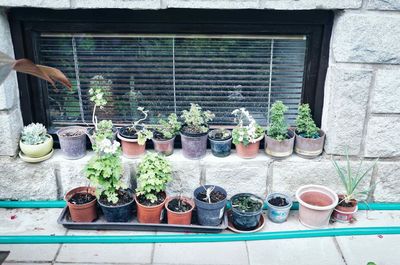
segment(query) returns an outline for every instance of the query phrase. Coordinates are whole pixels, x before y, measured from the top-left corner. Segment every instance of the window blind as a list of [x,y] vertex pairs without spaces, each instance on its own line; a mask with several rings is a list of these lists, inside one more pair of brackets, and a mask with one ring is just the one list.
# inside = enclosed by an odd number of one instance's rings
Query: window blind
[[205,109],[213,111],[217,116],[211,124],[228,126],[234,124],[231,113],[235,108],[246,107],[261,125],[266,125],[269,118],[268,110],[273,102],[280,99],[290,108],[287,117],[289,123],[293,124],[301,98],[305,68],[306,42],[305,36],[251,36],[229,35],[143,35],[127,34],[123,35],[107,34],[43,34],[39,38],[39,63],[59,68],[70,78],[73,87],[70,92],[60,86],[57,90],[46,83],[48,111],[51,126],[57,127],[75,124],[82,125],[90,125],[92,108],[89,98],[90,80],[97,75],[101,75],[106,79],[111,80],[109,104],[98,113],[100,119],[112,119],[114,123],[120,125],[127,124],[138,117],[137,107],[142,106],[149,110],[149,123],[156,123],[159,118],[175,111],[179,116],[182,109],[188,109],[191,102],[197,103]]

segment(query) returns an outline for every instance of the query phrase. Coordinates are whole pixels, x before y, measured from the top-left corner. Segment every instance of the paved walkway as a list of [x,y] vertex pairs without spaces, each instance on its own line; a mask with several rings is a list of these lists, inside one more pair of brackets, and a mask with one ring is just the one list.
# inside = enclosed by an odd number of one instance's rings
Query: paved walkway
[[[0,245],[0,251],[12,251],[4,264],[159,264],[183,264],[187,265],[198,264],[204,265],[229,264],[259,264],[278,265],[285,264],[308,265],[365,265],[369,262],[374,262],[378,265],[400,265],[400,235],[375,235],[373,236],[356,236],[276,240],[218,243],[134,244],[56,244],[34,245]],[[0,234],[6,235],[132,235],[155,234],[150,232],[112,231],[96,231],[68,230],[57,224],[56,221],[61,209],[0,209]],[[366,211],[360,211],[355,217],[359,220],[353,224],[334,224],[329,227],[400,226],[400,211],[369,211],[367,216]],[[287,223],[281,224],[275,224],[267,221],[264,231],[301,230],[307,229],[300,224],[297,217],[297,211],[293,211]],[[157,234],[165,234],[164,231]]]

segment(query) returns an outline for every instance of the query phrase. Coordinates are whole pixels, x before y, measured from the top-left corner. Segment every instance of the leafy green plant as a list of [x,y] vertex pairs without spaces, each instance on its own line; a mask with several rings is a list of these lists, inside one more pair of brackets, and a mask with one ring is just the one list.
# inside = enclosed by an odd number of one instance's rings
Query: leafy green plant
[[120,156],[121,152],[120,145],[117,141],[111,141],[108,139],[104,139],[96,144],[96,151],[94,156],[88,163],[85,168],[85,175],[96,188],[96,196],[99,200],[100,196],[105,196],[108,202],[115,204],[118,202],[118,191],[127,187],[121,180],[121,177],[123,169]]
[[132,125],[127,129],[130,131],[135,131],[137,135],[138,143],[140,145],[144,145],[146,141],[147,140],[152,138],[153,136],[153,132],[146,128],[148,127],[143,123],[142,122],[147,119],[148,115],[148,110],[144,110],[144,108],[143,107],[139,107],[136,109],[144,115],[144,117],[138,120],[133,122]]
[[202,111],[202,108],[197,104],[191,103],[190,111],[184,110],[182,112],[181,118],[183,118],[185,123],[186,127],[185,129],[193,133],[206,133],[208,130],[208,122],[213,120],[215,116],[215,114],[210,111]]
[[47,135],[47,131],[44,125],[39,123],[32,123],[24,127],[21,134],[21,138],[22,142],[28,145],[37,145],[43,143],[48,139]]
[[157,132],[161,134],[164,139],[170,139],[177,135],[177,134],[180,130],[182,125],[178,120],[178,116],[174,113],[172,113],[168,116],[167,120],[163,119],[159,119],[159,125],[156,129]]
[[138,187],[136,188],[136,192],[138,196],[142,196],[146,199],[153,203],[157,200],[157,194],[165,190],[167,185],[172,179],[172,170],[170,164],[164,156],[154,153],[149,153],[145,155],[142,161],[138,166],[137,177]]
[[270,112],[271,121],[268,127],[267,134],[270,137],[278,141],[282,141],[286,139],[287,139],[288,133],[288,125],[285,120],[284,114],[288,109],[283,103],[282,101],[276,101],[272,106]]
[[309,104],[300,104],[298,108],[298,114],[296,118],[296,129],[297,133],[303,137],[308,138],[319,138],[319,132],[318,134],[319,129],[312,118],[311,114],[311,110],[309,106]]
[[253,212],[258,210],[261,209],[262,205],[262,202],[257,198],[253,196],[249,195],[245,195],[243,196],[239,196],[233,199],[232,202],[232,207],[241,211],[242,212]]
[[99,142],[105,139],[113,140],[113,133],[112,128],[113,130],[113,124],[111,120],[103,120],[98,123],[97,130],[95,133],[95,138],[96,142]]
[[108,79],[106,79],[101,75],[97,75],[93,77],[92,77],[90,81],[90,87],[89,91],[90,99],[93,103],[93,106],[92,121],[94,125],[96,132],[98,128],[98,123],[96,114],[96,108],[98,107],[102,110],[107,103],[107,98],[109,97],[111,93],[111,89],[112,81]]
[[350,164],[350,159],[348,154],[348,150],[347,146],[345,150],[346,156],[346,168],[339,166],[338,162],[333,159],[332,158],[332,162],[345,189],[344,199],[343,199],[346,203],[350,203],[352,199],[356,199],[357,195],[363,195],[367,196],[371,188],[364,191],[357,191],[358,186],[368,173],[374,169],[377,164],[378,159],[375,160],[372,165],[365,170],[362,170],[363,161],[360,160],[357,170],[354,172]]
[[264,130],[261,126],[257,124],[255,120],[245,108],[241,108],[239,109],[235,109],[232,113],[235,117],[234,121],[238,124],[232,131],[233,143],[236,144],[242,143],[246,146],[251,143],[255,143],[259,137],[260,137],[264,134]]

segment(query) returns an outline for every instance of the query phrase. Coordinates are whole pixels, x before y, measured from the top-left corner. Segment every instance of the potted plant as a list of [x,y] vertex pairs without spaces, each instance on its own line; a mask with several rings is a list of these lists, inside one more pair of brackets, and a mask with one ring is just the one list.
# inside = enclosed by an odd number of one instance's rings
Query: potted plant
[[32,158],[41,158],[47,156],[52,152],[53,144],[53,138],[47,132],[45,126],[39,123],[32,123],[24,127],[21,133],[21,139],[19,144],[22,152],[25,156]]
[[140,223],[160,223],[162,216],[162,212],[166,199],[166,194],[165,192],[166,186],[172,179],[172,170],[170,165],[164,156],[156,153],[147,153],[138,166],[137,177],[138,186],[136,189],[136,194],[135,198],[137,205],[137,218]]
[[232,223],[237,229],[247,231],[255,229],[258,226],[262,212],[263,204],[263,200],[259,197],[253,194],[249,193],[240,193],[235,195],[231,197],[232,215]]
[[264,130],[261,126],[257,124],[255,120],[245,108],[239,108],[241,109],[236,109],[232,112],[235,116],[236,127],[232,130],[233,142],[235,145],[238,156],[245,158],[253,158],[257,156],[259,150],[259,146],[264,134]]
[[119,142],[107,139],[103,139],[95,144],[95,156],[90,160],[85,169],[85,176],[93,183],[96,188],[96,196],[105,218],[109,222],[125,222],[129,221],[133,213],[134,201],[133,194],[131,190],[127,188],[125,184],[121,181],[121,177],[123,168],[120,156],[121,152]]
[[288,109],[283,103],[282,101],[276,101],[272,106],[270,112],[271,121],[265,134],[265,152],[269,155],[276,158],[281,158],[290,156],[293,152],[293,149],[295,136],[293,131],[289,129],[288,125],[285,120],[284,114]]
[[224,215],[226,203],[227,192],[222,187],[210,185],[205,185],[199,187],[195,189],[194,193],[194,197],[195,203],[197,210],[197,220],[200,225],[209,226],[219,226]]
[[60,147],[64,158],[73,160],[83,158],[86,154],[86,137],[87,129],[83,127],[79,126],[70,126],[59,129],[57,133],[59,140]]
[[310,108],[308,104],[300,104],[298,110],[298,114],[296,118],[296,126],[295,135],[296,133],[295,142],[295,152],[299,155],[306,158],[312,158],[316,157],[322,153],[324,144],[325,137],[325,133],[320,129],[316,125],[314,121],[311,116],[311,112]]
[[266,203],[268,207],[268,217],[272,222],[279,223],[285,222],[287,220],[290,210],[292,206],[292,201],[290,197],[286,194],[280,193],[272,193],[268,195],[266,199]]
[[[192,216],[192,212],[195,206],[194,202],[192,199],[182,196],[181,191],[179,195],[180,196],[170,197],[167,201],[166,200],[165,207],[167,211],[167,216],[168,224],[189,225],[191,224]],[[181,190],[182,192],[182,187]]]
[[299,188],[296,192],[296,198],[299,203],[299,219],[302,224],[308,227],[313,228],[317,228],[326,226],[328,224],[333,210],[338,203],[338,197],[336,193],[330,189],[324,186],[320,185],[304,185]]
[[379,159],[376,159],[372,165],[366,169],[362,170],[363,161],[361,160],[359,163],[357,171],[353,171],[350,165],[350,161],[347,148],[346,149],[346,168],[339,166],[338,162],[332,159],[333,164],[342,183],[345,189],[345,193],[338,195],[339,199],[338,203],[334,210],[332,215],[335,220],[341,222],[351,222],[353,219],[353,215],[358,209],[358,204],[359,196],[362,195],[367,196],[371,188],[363,191],[357,191],[359,185],[369,172],[374,169]]
[[148,114],[148,110],[145,111],[143,107],[138,107],[137,110],[142,113],[144,117],[138,120],[133,122],[131,126],[127,126],[120,129],[117,135],[120,140],[121,140],[123,155],[128,158],[136,158],[141,155],[145,153],[145,145],[147,140],[152,138],[153,134],[142,122],[147,119]]
[[94,127],[88,129],[87,134],[93,146],[95,142],[94,139],[98,133],[103,134],[111,128],[111,132],[110,135],[106,135],[104,136],[111,140],[115,140],[116,134],[117,134],[117,130],[113,125],[111,120],[106,120],[98,122],[96,114],[96,110],[98,106],[102,110],[107,104],[107,98],[110,97],[112,81],[108,79],[106,79],[101,75],[97,75],[92,77],[90,81],[90,88],[89,90],[90,100],[93,104],[92,121]]
[[155,129],[153,133],[153,138],[152,140],[154,144],[154,148],[156,152],[168,156],[172,154],[174,150],[174,141],[176,136],[179,132],[181,128],[181,124],[178,120],[176,113],[171,113],[166,120],[162,119],[159,120],[159,125]]
[[225,157],[230,155],[231,151],[232,138],[232,134],[229,130],[222,128],[218,129],[211,130],[208,134],[208,139],[210,140],[211,150],[213,155],[217,157]]
[[208,122],[212,120],[215,116],[212,112],[208,111],[202,111],[202,108],[197,104],[191,103],[190,111],[184,110],[181,116],[184,120],[184,125],[182,126],[181,133],[182,148],[183,154],[186,158],[193,159],[199,159],[205,156],[207,147],[207,134],[209,129]]
[[77,222],[91,222],[97,218],[97,200],[95,194],[95,189],[92,187],[86,186],[88,187],[80,187],[74,188],[69,191],[65,194],[64,199],[67,203],[70,215],[72,221]]

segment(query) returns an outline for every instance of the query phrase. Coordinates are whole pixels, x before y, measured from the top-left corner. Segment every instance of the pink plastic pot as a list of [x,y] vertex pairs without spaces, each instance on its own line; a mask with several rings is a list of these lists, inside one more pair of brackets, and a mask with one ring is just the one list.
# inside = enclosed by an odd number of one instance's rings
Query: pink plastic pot
[[296,198],[299,203],[299,218],[301,223],[306,226],[312,228],[318,228],[323,227],[328,225],[330,217],[334,208],[335,208],[338,203],[338,197],[336,193],[330,189],[324,186],[318,185],[304,185],[299,188],[296,192]]
[[346,223],[347,223],[351,222],[353,218],[353,215],[358,209],[357,205],[354,210],[350,212],[346,211],[341,211],[335,208],[332,214],[332,218],[333,217],[335,221]]

